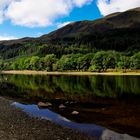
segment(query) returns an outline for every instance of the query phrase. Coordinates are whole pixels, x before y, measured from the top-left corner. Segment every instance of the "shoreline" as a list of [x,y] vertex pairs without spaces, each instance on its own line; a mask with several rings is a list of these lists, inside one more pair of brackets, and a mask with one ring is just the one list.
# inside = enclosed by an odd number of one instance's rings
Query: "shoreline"
[[40,118],[36,118],[29,115],[22,111],[23,110],[16,107],[13,105],[14,101],[4,98],[0,96],[0,113],[1,111],[0,120],[0,140],[9,140],[7,139],[14,140],[20,140],[18,139],[27,140],[35,139],[50,140],[60,140],[58,139],[65,140],[95,140],[94,138],[86,135],[74,130],[55,124],[47,120],[44,120]]
[[125,76],[130,75],[130,76],[133,75],[131,76],[137,75],[135,76],[140,76],[140,70],[136,71],[129,71],[125,72],[125,73],[120,71],[116,72],[100,72],[102,73],[94,72],[68,72],[70,71],[66,72],[55,72],[39,71],[25,70],[19,71],[21,70],[17,71],[19,70],[13,70],[11,71],[1,71],[0,74],[11,74],[26,75],[68,75],[87,76],[97,75],[101,75],[114,76],[112,75],[116,76],[119,75],[117,76],[125,75],[123,76],[127,75]]

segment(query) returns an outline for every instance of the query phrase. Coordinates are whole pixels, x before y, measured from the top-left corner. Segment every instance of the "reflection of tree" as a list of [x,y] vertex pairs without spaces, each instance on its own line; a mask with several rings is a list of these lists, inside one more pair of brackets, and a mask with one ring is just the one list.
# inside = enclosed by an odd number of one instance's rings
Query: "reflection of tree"
[[57,81],[55,81],[56,85],[60,87],[64,93],[70,93],[74,95],[75,94],[83,95],[83,94],[87,93],[87,94],[91,93],[91,89],[90,91],[89,86],[90,82],[89,84],[89,78],[85,76],[86,77],[82,77],[78,76],[80,77],[74,76],[62,76],[59,78],[54,79]]
[[114,89],[115,83],[115,79],[114,81],[111,77],[103,76],[92,76],[94,77],[90,77],[90,81],[93,93],[95,96],[104,97],[114,97],[118,94],[115,94],[115,87]]
[[[113,98],[118,97],[129,95],[139,95],[140,93],[139,79],[140,77],[138,76],[86,76],[49,76],[21,75],[0,75],[0,89],[2,93],[3,88],[3,84],[7,83],[7,87],[3,90],[5,90],[4,92],[8,91],[9,95],[12,87],[12,93],[18,96],[25,98],[29,98],[48,99],[56,97],[59,97],[69,99],[76,99],[80,97],[84,98],[88,97],[92,97],[96,96],[101,97],[109,97]],[[15,89],[17,90],[13,91]]]
[[127,76],[123,77],[125,76],[121,76],[116,78],[116,83],[118,91],[118,93],[120,96],[125,94],[126,95],[135,94],[139,94],[140,92],[139,79],[140,77],[135,77]]

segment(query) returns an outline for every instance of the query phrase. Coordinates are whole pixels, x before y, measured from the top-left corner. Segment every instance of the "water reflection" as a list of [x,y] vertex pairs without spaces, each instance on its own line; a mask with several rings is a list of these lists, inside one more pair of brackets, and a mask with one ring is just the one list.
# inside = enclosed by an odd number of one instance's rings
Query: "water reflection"
[[60,125],[74,129],[88,134],[94,137],[98,140],[140,140],[139,138],[137,138],[130,136],[126,134],[120,134],[105,128],[98,125],[93,124],[89,124],[79,123],[73,122],[58,114],[53,112],[48,109],[40,109],[35,105],[26,105],[15,102],[14,105],[19,108],[20,108],[25,112],[32,116],[39,117],[49,120]]
[[13,89],[14,88],[18,91],[18,95],[23,93],[23,92],[27,94],[28,98],[31,97],[31,98],[37,96],[42,99],[46,98],[46,93],[48,98],[60,97],[64,97],[74,99],[82,97],[94,96],[99,97],[109,97],[114,98],[118,97],[135,96],[140,96],[140,86],[139,82],[140,80],[140,76],[39,76],[19,75],[0,75],[0,87],[1,91],[3,90],[3,86],[8,89],[9,87]]
[[[18,102],[26,104],[36,104],[39,102],[49,102],[53,105],[50,110],[45,110],[55,114],[55,117],[59,114],[68,120],[82,124],[95,124],[93,123],[99,124],[104,127],[109,128],[118,132],[126,133],[140,138],[140,132],[139,134],[140,126],[140,86],[139,82],[140,80],[140,76],[46,76],[36,75],[38,76],[32,75],[0,75],[0,95]],[[66,106],[66,109],[62,111],[59,108],[60,103]],[[73,111],[77,111],[81,113],[76,117],[71,114]],[[36,106],[32,107],[28,106],[31,112],[36,108],[34,114],[35,114],[37,110]],[[91,130],[98,131],[97,127],[90,128],[90,125],[87,125]],[[48,117],[54,119],[52,114],[52,116]],[[85,132],[86,130],[90,131],[86,127]],[[124,140],[126,136],[123,135]],[[83,129],[82,125],[79,126]],[[108,132],[107,130],[103,132]],[[39,110],[41,114],[41,110]],[[58,118],[55,119],[57,121]],[[93,129],[96,128],[96,130]]]

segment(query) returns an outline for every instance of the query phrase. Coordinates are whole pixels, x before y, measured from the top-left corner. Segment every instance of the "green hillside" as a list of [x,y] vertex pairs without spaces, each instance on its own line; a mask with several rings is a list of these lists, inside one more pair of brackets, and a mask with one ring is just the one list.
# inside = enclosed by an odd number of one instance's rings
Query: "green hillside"
[[[113,63],[116,63],[112,67],[108,66],[110,68],[114,68],[125,64],[118,64],[119,61],[125,61],[137,58],[136,62],[129,62],[131,66],[121,66],[121,67],[138,69],[140,46],[140,8],[136,8],[122,13],[115,13],[94,21],[80,21],[71,23],[66,26],[61,28],[46,35],[44,35],[38,38],[24,38],[16,40],[4,41],[0,41],[0,49],[1,69],[11,69],[11,65],[16,63],[20,63],[23,65],[22,59],[31,59],[34,55],[37,62],[42,66],[38,66],[34,67],[34,69],[41,70],[54,70],[52,69],[61,70],[75,70],[75,69],[79,70],[83,69],[86,70],[93,65],[92,69],[97,69],[94,65],[96,63],[92,60],[94,56],[98,55],[98,51],[101,57],[105,55],[114,54],[116,57]],[[86,68],[78,68],[77,63],[81,57],[81,59],[86,58],[86,62],[82,62],[87,64]],[[44,63],[51,58],[53,59],[51,63],[57,63],[57,65],[48,69]],[[24,68],[16,68],[16,66],[12,66],[12,69],[32,69],[32,64],[27,66],[26,67],[24,63]],[[61,63],[68,59],[71,63],[66,65],[67,68],[62,68]],[[105,70],[106,69],[103,65],[101,69]],[[106,57],[103,59],[111,59]],[[105,63],[111,63],[109,62],[102,62]],[[41,58],[44,60],[40,60]],[[60,62],[56,61],[60,60]]]

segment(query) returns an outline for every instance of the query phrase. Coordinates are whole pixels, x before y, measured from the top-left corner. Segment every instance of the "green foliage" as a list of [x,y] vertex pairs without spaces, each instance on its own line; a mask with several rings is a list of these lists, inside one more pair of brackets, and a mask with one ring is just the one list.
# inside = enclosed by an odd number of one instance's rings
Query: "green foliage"
[[78,63],[77,69],[78,67],[78,71],[79,70],[87,71],[90,66],[91,61],[93,58],[94,54],[92,53],[84,55],[83,54],[80,58],[79,56],[77,63]]
[[0,60],[0,70],[3,70],[5,68],[5,64],[4,61]]
[[103,61],[103,62],[105,69],[110,69],[108,68],[115,69],[118,61],[120,57],[120,54],[114,51],[110,51],[106,52],[106,57]]
[[130,68],[130,58],[126,56],[122,56],[121,55],[120,60],[117,65],[118,65],[118,68],[123,69],[125,70]]
[[130,68],[133,69],[140,69],[140,52],[136,53],[133,57],[132,55],[130,62],[131,60],[130,64]]
[[29,57],[25,57],[17,59],[12,61],[8,61],[0,60],[0,70],[38,70],[57,71],[69,71],[67,70],[74,71],[87,71],[104,72],[108,70],[109,69],[122,69],[125,71],[127,70],[125,69],[130,69],[135,70],[140,69],[140,52],[139,52],[132,56],[127,56],[124,54],[118,52],[112,51],[100,51],[95,53],[81,54],[75,54],[61,55],[63,56],[59,58],[54,54],[49,54],[43,57],[35,56]]
[[[34,56],[32,57],[31,58],[29,64],[29,69],[36,70],[38,70],[39,66],[40,61],[39,63],[40,59],[38,56]],[[27,64],[28,66],[28,62],[27,60]]]
[[76,54],[82,54],[95,53],[95,51],[100,51],[102,50],[107,51],[112,50],[120,52],[124,52],[128,54],[131,56],[135,54],[136,52],[140,51],[140,30],[132,29],[133,30],[125,29],[118,30],[120,29],[116,30],[110,31],[104,33],[98,34],[86,34],[82,36],[78,36],[78,39],[76,36],[72,37],[66,37],[64,38],[47,41],[43,40],[40,38],[36,40],[26,40],[22,42],[23,41],[18,40],[14,42],[10,41],[9,43],[5,43],[5,42],[0,43],[0,59],[8,60],[19,59],[22,57],[28,57],[35,56],[44,57],[49,54],[54,54],[59,58],[63,56],[61,55]]
[[99,71],[97,72],[106,71],[106,66],[105,65],[106,61],[105,63],[107,57],[107,53],[103,51],[99,51],[101,52],[97,52],[94,56],[91,62],[91,65],[97,70]]
[[52,71],[53,69],[53,64],[55,64],[57,60],[56,55],[52,54],[48,55],[47,55],[43,58],[42,59],[43,65],[43,69],[47,70],[48,71]]
[[77,65],[78,58],[82,55],[80,54],[72,54],[70,55],[64,55],[60,58],[59,62],[58,60],[55,66],[55,69],[62,71],[65,70],[77,70],[78,63]]
[[97,69],[96,65],[93,65],[89,67],[89,71],[92,72],[98,72],[98,67]]

